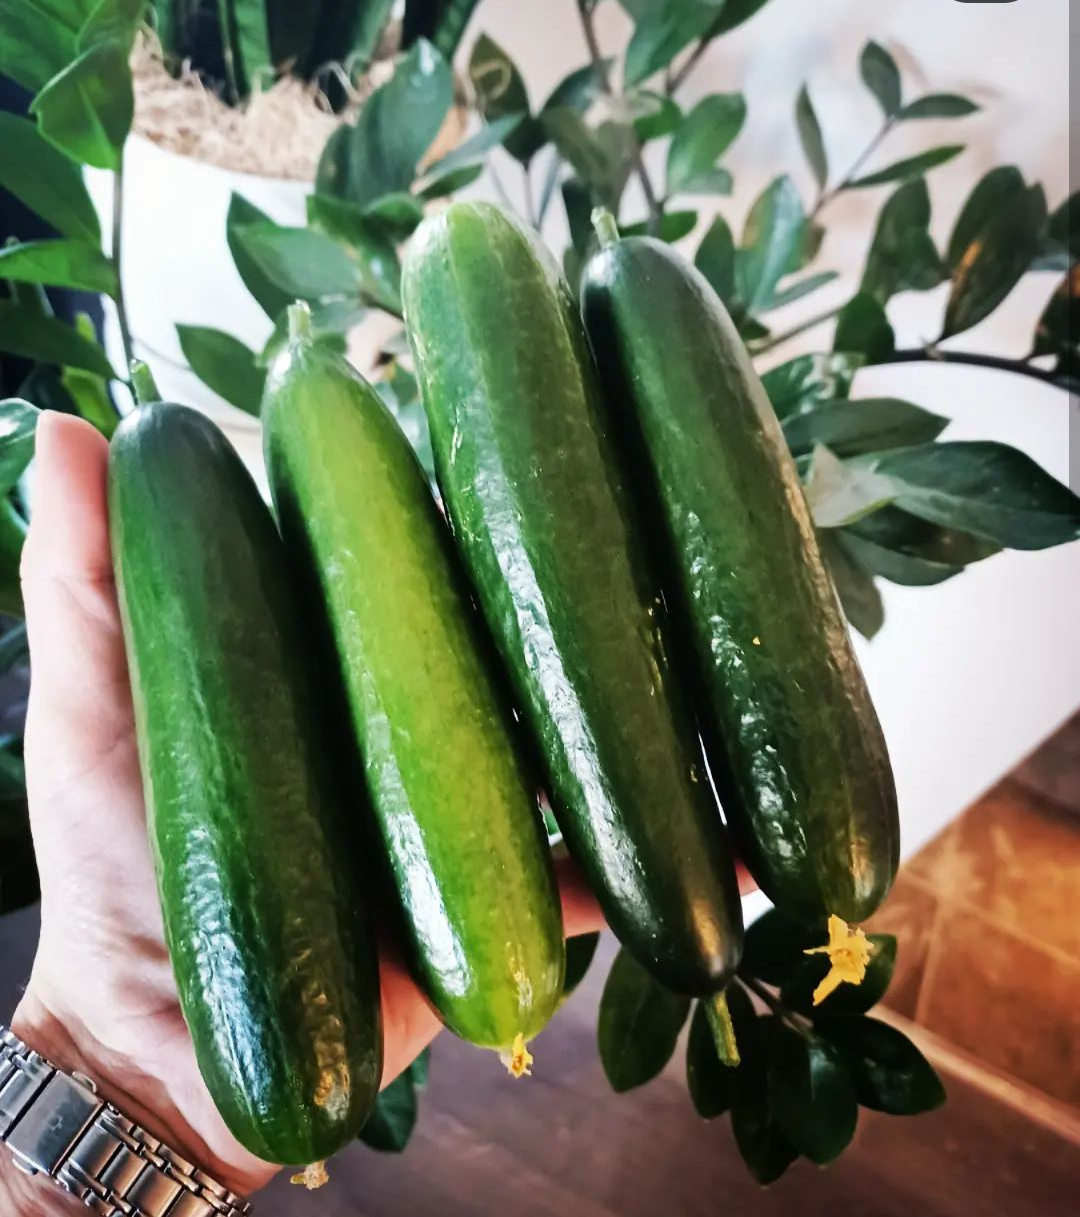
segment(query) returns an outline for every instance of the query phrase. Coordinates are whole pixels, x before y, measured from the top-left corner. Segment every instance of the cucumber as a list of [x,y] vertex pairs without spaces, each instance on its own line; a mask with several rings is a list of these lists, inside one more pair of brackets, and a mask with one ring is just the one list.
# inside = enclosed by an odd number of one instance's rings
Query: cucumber
[[529,231],[496,206],[458,203],[425,222],[412,242],[402,277],[406,319],[431,433],[439,482],[475,592],[513,681],[517,701],[541,753],[556,817],[620,941],[661,983],[683,993],[707,995],[719,992],[739,961],[742,915],[726,837],[688,712],[669,668],[663,614],[601,414],[580,318],[551,258]]
[[139,751],[166,938],[182,1005],[204,1079],[227,1125],[245,1148],[270,1163],[309,1164],[325,1158],[355,1139],[378,1093],[382,1054],[377,959],[345,843],[340,802],[331,781],[316,697],[304,656],[305,633],[279,535],[256,487],[222,433],[207,418],[181,405],[153,403],[126,417],[112,439],[108,475],[111,542],[134,700]]
[[399,426],[377,393],[341,359],[311,342],[305,305],[291,311],[293,333],[288,350],[272,366],[264,401],[265,448],[272,492],[287,544],[313,591],[312,604],[333,640],[377,826],[397,895],[408,954],[417,980],[448,1026],[466,1040],[508,1054],[541,1031],[559,1003],[565,962],[560,903],[538,803],[538,783],[524,761],[507,702],[494,676],[494,659],[425,475]]
[[665,587],[683,635],[692,645],[707,756],[743,858],[765,894],[786,911],[816,918],[832,913],[857,922],[870,914],[886,895],[898,864],[898,807],[885,742],[819,549],[799,480],[769,401],[723,305],[703,277],[667,246],[649,238],[616,240],[607,232],[609,243],[587,263],[581,304],[615,430],[627,439],[626,450],[668,574]]

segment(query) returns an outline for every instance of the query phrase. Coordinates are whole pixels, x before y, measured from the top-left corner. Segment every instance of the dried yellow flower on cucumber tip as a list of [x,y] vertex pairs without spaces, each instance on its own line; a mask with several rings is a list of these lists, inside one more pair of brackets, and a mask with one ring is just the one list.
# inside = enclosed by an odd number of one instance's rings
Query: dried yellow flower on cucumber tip
[[534,1059],[527,1047],[523,1036],[520,1032],[515,1038],[509,1051],[500,1052],[500,1059],[512,1077],[517,1078],[524,1076],[531,1076],[531,1066]]
[[323,1161],[306,1166],[303,1171],[292,1176],[291,1181],[292,1185],[302,1186],[311,1191],[317,1190],[329,1183],[329,1175]]
[[860,984],[865,977],[867,965],[873,950],[873,945],[861,928],[851,928],[840,916],[830,915],[828,922],[829,941],[825,946],[804,950],[805,955],[825,954],[829,957],[830,970],[815,989],[812,997],[813,1005],[818,1006],[842,983]]

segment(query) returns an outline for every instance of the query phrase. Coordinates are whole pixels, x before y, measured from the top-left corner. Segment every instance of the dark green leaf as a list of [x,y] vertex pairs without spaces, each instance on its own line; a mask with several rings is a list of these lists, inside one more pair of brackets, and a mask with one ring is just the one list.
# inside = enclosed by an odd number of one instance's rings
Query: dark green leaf
[[777,1180],[798,1157],[798,1153],[784,1135],[778,1122],[771,1079],[771,1066],[779,1025],[774,1019],[757,1018],[757,1036],[743,1036],[741,1047],[742,1056],[731,1111],[732,1128],[737,1148],[757,1182],[767,1185]]
[[718,3],[707,0],[654,0],[638,15],[633,36],[627,48],[624,75],[627,88],[638,85],[671,62],[677,54],[695,40],[705,34],[716,19]]
[[776,1122],[786,1139],[798,1152],[819,1165],[826,1165],[836,1159],[851,1142],[857,1121],[857,1101],[850,1067],[838,1049],[826,1040],[806,1037],[786,1026],[777,1030],[771,1075]]
[[429,38],[449,62],[458,46],[479,0],[406,0],[403,27],[404,46],[409,46],[416,38],[421,36]]
[[507,142],[512,133],[518,128],[526,116],[508,114],[484,124],[475,134],[425,170],[421,188],[464,166],[482,162],[490,150]]
[[861,292],[854,297],[839,314],[834,343],[834,351],[860,355],[868,365],[887,359],[895,349],[895,336],[882,305],[873,297]]
[[784,421],[784,434],[793,455],[807,454],[818,444],[822,444],[838,456],[845,457],[933,441],[944,429],[950,420],[902,400],[887,397],[827,403],[813,410],[795,414]]
[[901,109],[897,117],[902,120],[955,118],[967,116],[978,111],[980,106],[960,95],[947,93],[926,95],[908,104]]
[[84,7],[88,14],[78,33],[76,48],[79,53],[106,42],[116,41],[125,48],[126,54],[130,55],[137,31],[147,8],[147,0],[91,0]]
[[426,1087],[429,1081],[430,1071],[431,1048],[426,1046],[408,1067],[407,1072],[413,1081],[415,1086],[418,1091]]
[[[654,234],[657,238],[668,243],[676,242],[692,232],[696,224],[698,216],[697,211],[682,210],[666,212],[662,215]],[[645,235],[649,233],[649,221],[641,221],[630,225],[620,226],[620,230],[623,236]]]
[[267,17],[266,0],[227,0],[230,9],[236,37],[237,67],[242,76],[244,92],[255,91],[262,85],[272,83],[274,71]]
[[561,192],[573,249],[584,257],[594,241],[595,236],[591,220],[592,202],[588,190],[580,181],[570,178],[563,182]]
[[428,42],[420,40],[398,61],[393,76],[366,99],[354,123],[342,126],[329,138],[320,159],[316,181],[317,192],[338,196],[363,206],[389,193],[409,190],[418,164],[435,138],[452,104],[453,89],[451,72],[442,57]]
[[897,951],[896,936],[885,934],[869,934],[873,949],[863,981],[857,985],[843,983],[817,1006],[813,1006],[813,992],[831,968],[826,955],[805,956],[793,975],[782,988],[781,997],[785,1004],[800,1013],[814,1017],[841,1014],[861,1014],[872,1008],[884,997],[891,981],[895,966]]
[[566,108],[547,111],[543,117],[543,126],[560,153],[581,180],[611,210],[617,210],[617,203],[625,178],[625,166],[627,162],[622,153],[626,149],[609,145],[610,123],[606,137],[601,135],[601,129],[592,130],[576,111]]
[[4,31],[0,43],[0,76],[9,76],[31,92],[38,90],[52,77],[61,71],[76,56],[76,38],[88,8],[79,0],[0,0],[0,30]]
[[265,226],[272,223],[269,216],[238,194],[232,193],[226,219],[226,240],[237,271],[241,279],[260,307],[272,319],[279,317],[295,297],[283,289],[266,274],[245,247],[241,238],[243,229],[257,225]]
[[873,465],[868,463],[845,463],[820,442],[814,448],[805,487],[807,501],[818,529],[844,526],[877,509],[897,496],[895,485],[891,480],[875,472]]
[[569,996],[584,978],[596,953],[600,937],[598,933],[589,933],[568,938],[566,944],[566,967],[563,990],[563,998]]
[[376,306],[396,314],[401,312],[400,291],[401,267],[394,241],[383,226],[349,203],[315,194],[308,197],[309,221],[333,238],[345,242],[348,254],[355,263],[361,291],[366,300]]
[[841,530],[838,537],[843,546],[863,566],[874,574],[906,586],[930,586],[944,581],[958,573],[966,566],[999,552],[998,546],[969,534],[931,524],[895,507],[887,506]]
[[867,469],[890,484],[898,507],[933,523],[975,534],[1003,547],[1034,550],[1066,543],[1080,536],[1080,500],[1068,487],[1054,480],[1027,455],[1002,443],[957,441],[922,445],[863,459]]
[[[739,1070],[723,1063],[718,1055],[705,1004],[699,1001],[695,1007],[687,1043],[686,1064],[688,1090],[697,1114],[706,1120],[713,1119],[730,1109]],[[732,983],[725,992],[737,1043],[754,1035],[756,1015],[745,992],[739,985]]]
[[636,136],[639,142],[644,143],[670,134],[675,131],[683,120],[683,112],[674,100],[661,94],[641,89],[631,97],[634,116],[633,123]]
[[774,908],[765,913],[747,927],[741,968],[749,974],[771,985],[780,986],[795,973],[805,957],[804,950],[822,945],[828,940],[824,922],[815,928]]
[[702,240],[695,256],[695,265],[729,308],[734,305],[736,296],[735,247],[730,227],[721,215],[717,215]]
[[111,262],[97,247],[81,240],[56,239],[27,242],[0,248],[0,279],[76,289],[115,295],[117,288],[116,274]]
[[115,171],[119,166],[122,148],[131,127],[134,111],[134,94],[127,48],[117,39],[98,43],[85,51],[41,90],[31,104],[31,111],[37,116],[40,133],[70,157],[96,167]]
[[362,209],[362,214],[382,227],[390,237],[396,241],[405,241],[423,220],[424,213],[422,204],[408,192],[394,192],[375,200]]
[[54,318],[41,315],[12,302],[0,301],[0,351],[43,363],[78,367],[112,378],[114,373],[101,347],[85,338],[70,326]]
[[6,495],[22,476],[33,455],[36,424],[40,412],[36,406],[20,398],[8,398],[0,402],[0,495]]
[[357,265],[343,245],[327,236],[304,228],[294,228],[262,223],[243,226],[238,232],[239,242],[261,272],[292,299],[316,299],[323,296],[356,294],[360,287],[360,277]]
[[[602,90],[600,69],[595,65],[590,63],[571,72],[554,88],[540,111],[563,107],[567,107],[581,111],[586,110]],[[609,71],[614,61],[609,58],[602,61],[604,71]]]
[[197,376],[212,390],[227,401],[250,414],[257,416],[260,411],[265,372],[257,364],[255,354],[239,340],[219,330],[205,327],[176,325],[181,348],[185,358]]
[[816,291],[839,278],[836,271],[824,271],[808,275],[785,286],[776,290],[765,307],[765,311],[779,308],[795,302]]
[[859,292],[872,296],[884,305],[895,293],[904,290],[929,290],[941,283],[944,276],[944,267],[929,232],[931,209],[928,189],[924,178],[918,178],[898,188],[881,210]]
[[973,231],[954,269],[952,288],[947,306],[942,337],[946,338],[970,328],[993,312],[1022,278],[1036,255],[1047,214],[1045,196],[1041,187],[1036,185],[1018,192],[1010,191]]
[[690,1002],[688,998],[673,994],[661,987],[629,953],[621,949],[616,957],[604,987],[599,1010],[598,1036],[601,1061],[606,1075],[614,1090],[621,1093],[647,1082],[659,1074],[673,1054],[678,1036],[689,1014]]
[[709,38],[715,38],[736,28],[754,16],[769,0],[727,0],[721,6],[721,11],[719,16],[709,29],[708,34]]
[[822,132],[818,118],[805,84],[800,91],[796,106],[796,121],[801,144],[819,189],[824,190],[828,177],[828,162]]
[[859,357],[833,353],[800,355],[765,373],[761,379],[774,409],[781,420],[800,412],[808,411],[827,401],[846,398],[849,394],[854,374],[863,361]]
[[858,562],[839,541],[834,531],[826,530],[818,534],[820,549],[834,583],[841,606],[848,622],[869,641],[877,634],[884,622],[884,607],[871,573]]
[[450,172],[421,189],[417,190],[417,196],[426,201],[451,195],[478,179],[484,171],[484,166],[481,162],[469,165],[465,165],[456,170]]
[[1080,338],[1080,263],[1073,266],[1050,298],[1036,328],[1034,350],[1037,355],[1066,353],[1075,348]]
[[895,1115],[913,1115],[932,1110],[942,1105],[946,1097],[944,1087],[933,1068],[922,1054],[902,1032],[878,1020],[863,1016],[845,1016],[823,1022],[820,1029],[840,1049],[851,1065],[855,1078],[858,1101],[865,1107]]
[[1080,258],[1080,193],[1074,193],[1050,216],[1048,227],[1049,235],[1069,252],[1073,258]]
[[739,297],[751,314],[758,311],[770,300],[780,280],[798,264],[806,221],[801,200],[790,178],[783,176],[775,180],[759,197],[750,211],[743,234],[742,248],[735,259]]
[[667,186],[669,194],[695,189],[695,185],[707,177],[738,135],[746,119],[746,103],[742,94],[715,94],[702,98],[675,131],[668,151],[667,166]]
[[6,189],[63,236],[85,240],[97,244],[100,240],[99,220],[77,165],[40,135],[35,122],[0,110],[0,188]]
[[805,229],[799,269],[813,262],[819,254],[825,235],[825,229],[823,225],[808,219]]
[[896,115],[901,108],[902,96],[901,82],[899,70],[891,54],[876,41],[869,40],[864,48],[860,62],[860,70],[863,81],[878,101],[886,117],[890,118]]
[[970,247],[991,223],[995,214],[1002,208],[1011,208],[1016,200],[1024,194],[1026,188],[1022,174],[1015,166],[1002,166],[989,171],[975,186],[964,204],[949,241],[946,257],[946,263],[950,273],[955,272]]
[[[524,80],[513,62],[502,48],[486,35],[481,35],[473,46],[468,71],[480,112],[488,123],[509,115],[517,115],[521,120],[519,126],[505,142],[507,152],[526,165],[545,142],[545,129],[531,114],[529,99]],[[572,100],[564,108],[574,110],[576,102]]]
[[372,1111],[358,1138],[371,1148],[381,1152],[399,1153],[404,1151],[415,1127],[418,1112],[416,1084],[408,1069],[380,1092]]
[[901,160],[875,172],[849,183],[847,188],[853,189],[866,188],[888,183],[906,180],[920,175],[935,167],[951,160],[964,150],[965,145],[948,145],[929,150]]

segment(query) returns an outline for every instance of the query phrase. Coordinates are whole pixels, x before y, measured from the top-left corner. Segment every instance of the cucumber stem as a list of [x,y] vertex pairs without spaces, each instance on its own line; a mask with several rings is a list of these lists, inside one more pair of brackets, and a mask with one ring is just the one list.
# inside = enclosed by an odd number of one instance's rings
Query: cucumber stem
[[130,369],[131,384],[137,403],[141,406],[145,406],[161,400],[161,396],[149,366],[145,362],[138,360],[133,360]]
[[615,244],[619,239],[619,232],[617,222],[610,211],[602,207],[595,207],[591,214],[592,223],[602,248],[607,248]]
[[287,307],[289,336],[290,344],[305,344],[311,341],[311,313],[309,305],[303,301],[297,301]]
[[730,1067],[739,1066],[740,1057],[733,1024],[725,995],[721,991],[705,1000],[704,1004],[709,1025],[713,1035],[718,1057],[722,1063]]

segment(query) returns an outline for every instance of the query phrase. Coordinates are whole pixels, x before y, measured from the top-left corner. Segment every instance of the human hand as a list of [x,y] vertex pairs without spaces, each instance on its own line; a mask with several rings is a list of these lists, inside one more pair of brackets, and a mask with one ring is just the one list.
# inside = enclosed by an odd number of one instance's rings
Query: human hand
[[[202,1081],[180,1007],[164,940],[146,824],[125,655],[112,572],[106,508],[107,443],[95,429],[73,417],[47,411],[38,421],[33,518],[23,556],[22,570],[32,668],[25,751],[29,805],[42,891],[42,933],[29,985],[14,1019],[15,1033],[66,1071],[80,1071],[96,1080],[103,1096],[234,1191],[246,1196],[266,1184],[278,1169],[251,1156],[229,1133]],[[401,1072],[441,1027],[398,959],[385,950],[380,959],[385,1045],[384,1085]],[[601,928],[603,918],[576,871],[560,863],[560,883],[567,933],[576,935]],[[5,1162],[0,1162],[0,1194],[3,1198]]]

